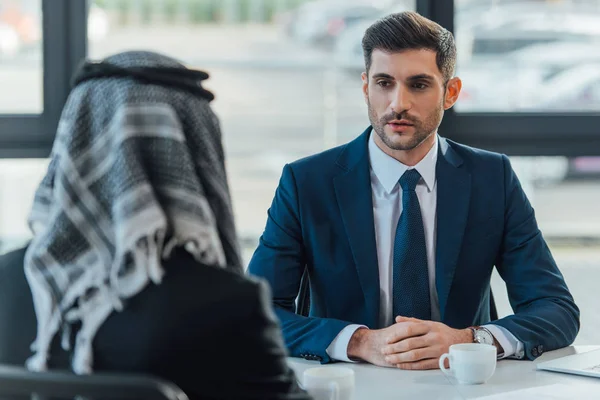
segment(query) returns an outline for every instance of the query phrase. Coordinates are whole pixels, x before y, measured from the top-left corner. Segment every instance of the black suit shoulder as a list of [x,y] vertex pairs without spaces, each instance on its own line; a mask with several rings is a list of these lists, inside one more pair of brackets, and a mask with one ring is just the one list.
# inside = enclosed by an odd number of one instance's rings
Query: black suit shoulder
[[[293,373],[287,365],[286,358],[287,354],[278,322],[272,310],[270,292],[267,284],[260,279],[246,276],[226,269],[198,264],[187,252],[180,250],[165,266],[166,274],[172,273],[170,279],[166,276],[161,286],[173,287],[175,291],[164,293],[160,298],[166,319],[161,320],[161,326],[170,326],[162,340],[151,341],[155,356],[157,344],[169,343],[161,357],[153,357],[153,361],[164,363],[167,359],[172,373],[174,364],[180,366],[177,379],[187,391],[204,399],[253,399],[276,400],[309,399],[298,387]],[[209,371],[201,379],[198,375],[198,369]],[[164,374],[168,376],[169,371],[163,370]]]

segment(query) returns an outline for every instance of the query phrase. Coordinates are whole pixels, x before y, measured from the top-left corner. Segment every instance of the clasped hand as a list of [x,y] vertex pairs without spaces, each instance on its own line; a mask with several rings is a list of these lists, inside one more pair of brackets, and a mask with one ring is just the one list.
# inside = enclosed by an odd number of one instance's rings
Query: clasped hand
[[392,367],[408,370],[422,370],[438,368],[439,357],[446,352],[452,344],[472,342],[472,334],[470,329],[453,329],[442,323],[398,316],[395,320],[396,323],[386,328],[378,330],[359,329],[354,334],[348,346],[348,354],[350,358],[357,358],[379,366]]

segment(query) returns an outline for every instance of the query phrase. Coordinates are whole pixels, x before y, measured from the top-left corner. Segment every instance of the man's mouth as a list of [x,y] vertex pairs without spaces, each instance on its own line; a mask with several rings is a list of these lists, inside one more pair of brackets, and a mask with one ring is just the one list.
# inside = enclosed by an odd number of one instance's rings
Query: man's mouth
[[403,120],[393,120],[388,122],[388,124],[395,126],[413,126],[414,124],[409,121],[405,119],[401,119]]

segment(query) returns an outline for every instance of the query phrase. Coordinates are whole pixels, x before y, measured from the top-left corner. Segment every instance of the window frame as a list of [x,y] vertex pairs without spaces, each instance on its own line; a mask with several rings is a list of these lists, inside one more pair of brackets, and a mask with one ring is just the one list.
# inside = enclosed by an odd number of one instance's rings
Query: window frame
[[69,92],[70,86],[69,81],[78,63],[86,55],[87,19],[87,2],[78,0],[42,0],[42,34],[43,111],[39,114],[0,114],[0,158],[46,158],[50,153],[61,112]]

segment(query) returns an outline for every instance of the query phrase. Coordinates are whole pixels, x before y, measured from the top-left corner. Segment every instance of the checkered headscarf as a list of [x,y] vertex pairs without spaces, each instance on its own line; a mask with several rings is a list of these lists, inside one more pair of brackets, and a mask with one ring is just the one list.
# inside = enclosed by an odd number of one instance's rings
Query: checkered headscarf
[[[210,100],[181,89],[127,77],[102,77],[83,82],[72,90],[62,113],[47,173],[37,190],[29,219],[34,236],[26,254],[25,271],[32,292],[38,324],[37,337],[32,346],[34,353],[26,365],[33,370],[45,370],[53,336],[63,329],[63,339],[68,338],[70,321],[82,321],[74,348],[73,369],[76,373],[92,372],[92,342],[96,332],[113,310],[121,310],[125,299],[134,296],[150,283],[159,284],[163,276],[163,261],[176,246],[184,246],[200,263],[242,270],[226,176],[219,124],[209,105]],[[151,67],[186,68],[172,59],[151,52],[128,52],[109,57],[105,62],[121,67]],[[68,340],[63,340],[63,347],[68,348]]]

